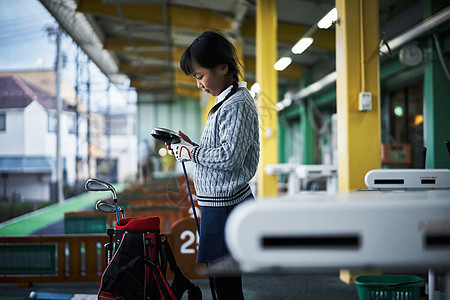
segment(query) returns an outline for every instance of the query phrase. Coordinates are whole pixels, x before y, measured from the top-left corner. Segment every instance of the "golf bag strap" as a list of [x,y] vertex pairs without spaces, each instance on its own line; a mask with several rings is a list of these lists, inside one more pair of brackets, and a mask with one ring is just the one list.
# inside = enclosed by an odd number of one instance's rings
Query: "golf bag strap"
[[174,272],[178,272],[180,271],[178,265],[177,267],[176,261],[174,257],[173,253],[169,244],[166,239],[165,239],[161,241],[161,252],[165,258],[169,265],[170,270]]
[[159,266],[155,264],[152,260],[149,259],[144,256],[138,256],[129,261],[127,264],[120,267],[115,280],[121,280],[128,270],[131,270],[138,261],[143,260],[150,267],[152,271],[152,275],[156,282],[158,287],[159,292],[163,300],[177,300],[177,297],[173,294],[167,281]]
[[176,261],[170,246],[166,239],[161,241],[161,251],[167,259],[168,264],[170,269],[174,274],[174,279],[171,288],[175,295],[180,299],[186,290],[188,291],[188,300],[193,300],[202,299],[202,294],[200,288],[194,284],[188,279],[183,275],[179,267],[177,266]]
[[173,300],[177,300],[177,298],[172,291],[166,279],[159,266],[149,259],[145,257],[137,257],[139,258],[134,258],[133,261],[136,260],[136,261],[140,258],[144,258],[144,262],[149,266],[152,272],[152,275],[158,287],[159,292],[162,298],[160,299],[165,300],[169,300],[169,299]]
[[131,270],[138,261],[144,259],[145,261],[145,257],[143,256],[138,256],[129,261],[127,264],[121,266],[118,271],[115,278],[114,278],[117,282],[117,280],[121,280],[126,272],[129,270]]

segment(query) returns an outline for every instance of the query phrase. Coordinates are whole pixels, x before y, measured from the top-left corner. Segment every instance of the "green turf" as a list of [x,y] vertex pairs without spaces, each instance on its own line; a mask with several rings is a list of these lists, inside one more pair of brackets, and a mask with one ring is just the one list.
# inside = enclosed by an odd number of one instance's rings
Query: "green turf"
[[[95,202],[99,199],[104,199],[112,196],[110,192],[89,192],[66,200],[62,203],[55,204],[14,219],[0,224],[0,236],[23,236],[28,235],[34,232],[64,219],[64,213],[69,212],[73,212],[85,210],[94,209]],[[123,191],[124,185],[114,185],[117,192]]]

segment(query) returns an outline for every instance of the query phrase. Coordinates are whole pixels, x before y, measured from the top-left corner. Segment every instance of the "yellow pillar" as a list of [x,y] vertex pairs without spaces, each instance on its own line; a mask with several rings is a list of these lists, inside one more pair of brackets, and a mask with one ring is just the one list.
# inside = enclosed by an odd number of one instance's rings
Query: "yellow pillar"
[[208,116],[209,112],[214,105],[215,105],[215,101],[216,97],[214,97],[205,93],[206,92],[202,92],[201,97],[202,116],[202,120],[203,128],[206,123]]
[[277,59],[277,29],[276,0],[257,0],[256,11],[256,80],[260,85],[260,90],[257,100],[260,116],[260,131],[261,149],[258,176],[257,192],[258,198],[277,195],[278,189],[276,175],[267,175],[264,167],[268,164],[273,164],[278,162],[278,116],[274,107],[278,100],[278,81],[277,74],[273,67]]
[[[369,170],[381,167],[380,99],[379,76],[379,56],[378,51],[379,33],[379,20],[378,11],[378,0],[360,0],[356,1],[336,0],[336,6],[338,13],[339,23],[336,27],[336,51],[338,138],[338,170],[339,192],[346,192],[366,187],[364,183],[364,176]],[[370,92],[372,99],[372,109],[367,111],[359,111],[359,96],[360,92]],[[347,283],[353,283],[355,278],[359,273],[341,269],[340,279]]]
[[[339,21],[336,27],[336,56],[337,86],[338,172],[339,192],[346,192],[362,188],[367,188],[364,183],[364,176],[369,170],[381,167],[380,95],[379,72],[379,29],[378,0],[360,0],[356,1],[336,0],[336,5]],[[372,109],[367,111],[359,111],[359,97],[361,92],[371,93]]]

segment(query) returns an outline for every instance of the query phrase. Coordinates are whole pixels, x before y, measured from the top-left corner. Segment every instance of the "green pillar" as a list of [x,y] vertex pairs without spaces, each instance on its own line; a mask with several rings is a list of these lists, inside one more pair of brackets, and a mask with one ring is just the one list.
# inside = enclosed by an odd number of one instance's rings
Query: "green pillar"
[[315,140],[314,131],[308,112],[308,103],[305,98],[300,108],[300,134],[302,138],[303,142],[302,161],[301,159],[302,164],[314,164],[315,162],[314,152],[315,148]]
[[[287,163],[286,144],[286,130],[285,126],[281,120],[282,119],[279,119],[284,117],[279,115],[278,122],[278,159],[279,163]],[[282,101],[287,90],[285,87],[279,87],[279,93],[278,102]]]
[[[427,150],[426,168],[450,168],[450,161],[448,153],[444,143],[446,139],[450,139],[450,95],[450,85],[440,62],[433,37],[431,35],[427,42],[428,60],[425,61],[424,76],[424,143]],[[438,12],[444,8],[443,1],[433,0],[428,0],[424,2],[424,19]],[[440,42],[441,49],[444,53],[442,35],[437,34]],[[449,64],[448,56],[444,55],[445,63]]]
[[[300,118],[300,134],[302,138],[303,144],[302,146],[301,161],[302,164],[315,164],[315,138],[314,129],[312,125],[311,120],[308,114],[308,103],[306,99],[303,99],[302,103],[299,108]],[[311,68],[304,68],[303,71],[302,77],[300,81],[300,88],[304,88],[310,84],[312,80],[312,72]]]

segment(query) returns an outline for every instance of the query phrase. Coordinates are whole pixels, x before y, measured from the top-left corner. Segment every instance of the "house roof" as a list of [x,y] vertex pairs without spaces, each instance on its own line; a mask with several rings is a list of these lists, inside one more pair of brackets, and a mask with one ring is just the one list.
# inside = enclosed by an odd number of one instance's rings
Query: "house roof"
[[[33,85],[25,82],[19,77],[15,75],[9,75],[11,76],[0,77],[0,108],[25,108],[33,101],[38,101],[45,109],[56,109],[56,97],[52,96]],[[75,107],[64,103],[63,110],[68,111],[76,111]]]
[[36,157],[4,157],[0,157],[0,173],[51,173],[53,166],[53,160],[49,157],[38,156]]
[[4,77],[0,77],[0,108],[23,108],[29,105],[33,101],[37,98],[29,87],[18,77],[13,75],[13,76]]

